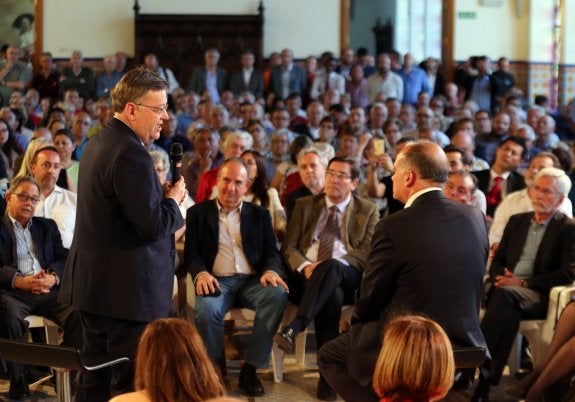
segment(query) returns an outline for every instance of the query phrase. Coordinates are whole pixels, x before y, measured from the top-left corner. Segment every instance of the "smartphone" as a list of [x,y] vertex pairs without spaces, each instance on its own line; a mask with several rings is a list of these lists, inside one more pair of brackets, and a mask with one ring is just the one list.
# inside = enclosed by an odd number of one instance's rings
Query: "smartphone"
[[381,156],[385,154],[385,141],[382,139],[377,139],[377,138],[373,140],[374,150],[374,155],[379,156]]
[[215,289],[214,292],[206,294],[203,294],[202,297],[217,297],[221,295],[221,290],[219,289]]

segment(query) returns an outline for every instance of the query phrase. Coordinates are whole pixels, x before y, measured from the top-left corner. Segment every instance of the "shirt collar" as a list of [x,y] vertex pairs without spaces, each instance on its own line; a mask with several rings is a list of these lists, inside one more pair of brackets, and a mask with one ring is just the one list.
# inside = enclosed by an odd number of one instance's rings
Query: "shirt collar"
[[25,228],[8,213],[8,216],[14,227],[27,229],[29,231],[32,225],[32,219],[29,220]]
[[326,197],[325,195],[326,205],[326,209],[329,210],[332,206],[336,205],[337,208],[339,212],[344,213],[347,207],[351,200],[351,193],[348,198],[345,199],[345,200],[338,204],[336,204],[329,200],[329,199],[326,194]]
[[424,194],[428,192],[435,191],[441,191],[443,190],[439,187],[430,187],[423,189],[411,195],[407,201],[404,207],[405,208],[409,208],[414,202],[417,198]]
[[504,180],[508,180],[507,179],[511,172],[509,171],[504,172],[500,174],[498,174],[492,169],[490,170],[491,178],[492,180],[496,178],[496,177],[500,177]]
[[243,201],[241,201],[237,208],[229,212],[226,212],[219,202],[219,201],[216,197],[216,201],[218,208],[218,212],[221,214],[228,214],[234,212],[238,212],[236,213],[240,214],[243,206]]

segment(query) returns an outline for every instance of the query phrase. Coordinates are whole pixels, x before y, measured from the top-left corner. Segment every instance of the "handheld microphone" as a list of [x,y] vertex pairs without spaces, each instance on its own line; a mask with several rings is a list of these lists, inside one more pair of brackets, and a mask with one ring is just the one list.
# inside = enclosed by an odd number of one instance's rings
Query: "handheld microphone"
[[173,143],[171,147],[170,158],[171,162],[172,176],[172,183],[176,183],[180,179],[181,173],[181,169],[183,153],[182,143]]

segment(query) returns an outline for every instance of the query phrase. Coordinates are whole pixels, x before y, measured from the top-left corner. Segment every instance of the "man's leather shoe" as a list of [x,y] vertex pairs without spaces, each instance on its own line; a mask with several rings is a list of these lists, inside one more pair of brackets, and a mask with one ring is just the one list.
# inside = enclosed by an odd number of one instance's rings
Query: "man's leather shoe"
[[329,385],[321,375],[320,376],[317,387],[317,394],[316,394],[318,399],[326,401],[333,401],[337,400],[337,394]]
[[489,402],[489,396],[491,385],[489,381],[485,379],[481,378],[479,382],[471,399],[471,402]]
[[293,329],[289,327],[284,327],[281,331],[274,336],[273,340],[277,344],[279,348],[288,353],[293,351],[295,340],[295,333]]
[[240,372],[239,379],[239,388],[245,392],[249,396],[260,396],[265,394],[263,386],[261,382],[257,376],[255,367],[245,363]]
[[16,400],[22,400],[30,396],[30,391],[24,375],[21,375],[18,380],[11,380],[8,395],[9,399]]

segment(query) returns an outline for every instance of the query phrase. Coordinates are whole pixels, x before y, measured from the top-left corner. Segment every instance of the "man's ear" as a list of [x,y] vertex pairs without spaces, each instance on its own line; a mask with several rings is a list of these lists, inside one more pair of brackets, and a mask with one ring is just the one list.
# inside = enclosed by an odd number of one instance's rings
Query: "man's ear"
[[412,187],[415,183],[417,179],[417,175],[414,171],[410,170],[408,170],[406,176],[406,186],[408,187]]

